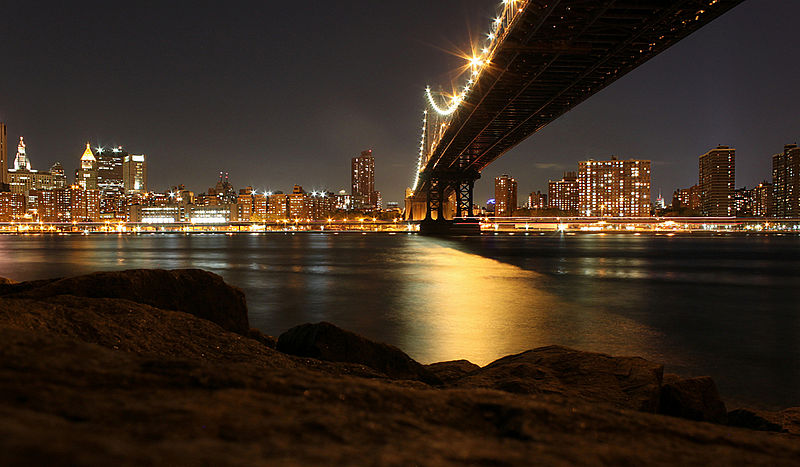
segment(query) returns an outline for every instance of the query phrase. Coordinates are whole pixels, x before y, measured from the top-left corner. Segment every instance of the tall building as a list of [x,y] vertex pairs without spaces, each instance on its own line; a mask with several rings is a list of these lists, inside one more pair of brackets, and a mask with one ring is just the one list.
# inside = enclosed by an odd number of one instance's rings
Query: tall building
[[753,188],[753,216],[758,217],[768,217],[773,215],[773,210],[774,206],[773,201],[773,184],[768,182],[764,182]]
[[120,146],[112,148],[106,148],[98,147],[96,156],[97,162],[97,182],[103,196],[115,195],[124,193],[123,166],[124,157],[129,154]]
[[22,136],[21,135],[19,142],[17,151],[14,163],[14,170],[19,171],[31,171],[31,165],[30,161],[27,156],[26,147]]
[[677,189],[673,194],[673,198],[672,205],[673,209],[687,209],[700,213],[702,208],[700,190],[699,185],[694,185],[689,188]]
[[548,205],[548,195],[539,191],[531,192],[528,198],[527,209],[546,209]]
[[27,211],[26,196],[20,193],[0,192],[0,222],[11,222],[24,217]]
[[789,217],[800,217],[800,147],[796,144],[785,145],[783,153],[773,155],[773,216],[778,217],[786,218]]
[[734,197],[735,183],[735,149],[727,146],[720,146],[699,157],[699,182],[701,201],[701,211],[704,216],[717,217],[731,217],[735,215]]
[[650,215],[650,172],[651,162],[647,160],[619,160],[612,156],[612,160],[602,161],[583,161],[579,163],[578,185],[579,189],[579,213],[586,216],[611,217],[646,217]]
[[736,217],[752,217],[753,215],[755,198],[755,189],[748,189],[745,187],[734,190],[734,211]]
[[60,162],[56,162],[51,166],[50,173],[53,179],[53,188],[67,188],[67,179],[65,174],[65,170]]
[[126,195],[143,193],[147,191],[147,168],[145,155],[129,155],[123,156],[123,187]]
[[362,151],[360,156],[352,158],[351,183],[352,186],[351,193],[355,205],[353,209],[362,209],[368,211],[380,209],[380,193],[375,190],[374,175],[375,177],[375,164],[371,149],[367,151]]
[[7,191],[9,183],[8,166],[7,130],[6,123],[0,122],[0,192]]
[[88,190],[98,190],[98,169],[97,160],[91,149],[90,145],[87,141],[85,151],[81,157],[80,164],[80,169],[77,170],[76,183],[82,188]]
[[550,209],[555,209],[570,214],[577,214],[579,203],[579,194],[577,176],[577,172],[566,172],[560,181],[549,180],[548,185],[548,205]]
[[511,217],[517,208],[517,182],[507,174],[503,174],[495,179],[495,217]]

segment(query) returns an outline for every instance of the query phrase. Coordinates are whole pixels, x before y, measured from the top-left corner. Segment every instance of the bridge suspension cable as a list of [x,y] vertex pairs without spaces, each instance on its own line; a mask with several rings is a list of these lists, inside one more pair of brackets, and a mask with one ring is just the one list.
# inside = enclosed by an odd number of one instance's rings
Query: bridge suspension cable
[[[417,188],[420,176],[430,155],[434,152],[441,136],[448,125],[451,117],[462,105],[485,69],[491,64],[493,54],[498,44],[502,42],[509,28],[524,10],[530,0],[503,0],[499,6],[498,11],[490,26],[482,45],[472,44],[472,55],[463,57],[467,62],[464,71],[469,73],[466,82],[458,87],[456,92],[443,103],[437,101],[437,97],[428,85],[425,90],[426,103],[425,108],[418,166],[413,186],[413,191]],[[429,108],[435,116],[433,128],[428,128],[429,118]]]

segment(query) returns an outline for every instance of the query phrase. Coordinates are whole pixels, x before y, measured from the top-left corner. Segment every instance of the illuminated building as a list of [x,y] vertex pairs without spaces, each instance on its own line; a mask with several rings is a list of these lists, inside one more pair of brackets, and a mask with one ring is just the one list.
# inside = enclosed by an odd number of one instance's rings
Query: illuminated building
[[36,201],[35,208],[38,214],[39,220],[45,222],[68,222],[70,219],[70,190],[66,188],[57,188],[50,190],[36,190],[36,193],[32,192],[32,196]]
[[20,193],[0,192],[0,222],[11,222],[24,217],[27,210],[26,196]]
[[260,193],[255,195],[253,206],[253,219],[257,221],[266,221],[268,218],[268,214],[271,192],[266,192],[262,194]]
[[579,162],[578,184],[579,192],[579,213],[584,216],[613,217],[646,217],[650,215],[650,168],[651,164],[649,160],[619,160],[612,156],[612,160],[600,161],[591,160]]
[[517,209],[517,182],[509,176],[505,174],[495,178],[495,217],[509,217],[513,216],[514,210]]
[[97,162],[97,171],[98,187],[104,197],[114,194],[124,194],[123,166],[124,158],[128,153],[120,146],[109,149],[107,148],[98,147],[96,156]]
[[237,211],[237,219],[241,221],[249,221],[255,218],[255,205],[256,193],[251,187],[247,187],[240,190],[236,201]]
[[566,172],[561,180],[556,181],[550,180],[548,183],[548,207],[569,214],[577,214],[579,203],[579,194],[577,176],[577,172]]
[[78,169],[76,176],[76,183],[85,190],[98,190],[98,168],[97,161],[90,147],[90,145],[87,141],[85,150],[81,157],[80,164],[80,169]]
[[14,170],[19,171],[19,170],[30,171],[31,167],[30,161],[27,156],[25,143],[23,137],[21,136],[19,141],[18,148],[14,163]]
[[538,191],[530,193],[526,207],[529,209],[546,209],[548,205],[548,194]]
[[227,204],[223,205],[201,206],[192,206],[189,221],[194,224],[226,224],[233,220],[236,220],[236,208],[235,204]]
[[268,201],[267,220],[273,222],[286,219],[289,217],[289,212],[288,208],[289,202],[289,195],[277,192],[269,196]]
[[229,179],[229,174],[225,172],[219,172],[219,179],[215,187],[209,188],[208,193],[209,196],[214,196],[218,199],[216,204],[232,204],[237,202],[237,196],[235,190]]
[[141,193],[147,192],[147,168],[145,155],[125,155],[123,158],[123,187],[126,195]]
[[772,216],[774,203],[773,202],[773,184],[768,182],[764,182],[753,188],[753,216],[760,217],[767,217]]
[[755,196],[754,190],[745,187],[734,190],[734,212],[736,217],[749,217],[753,216],[754,194]]
[[310,204],[306,193],[300,185],[294,185],[292,194],[288,195],[288,217],[291,219],[305,219],[310,217]]
[[96,222],[100,220],[100,191],[96,189],[84,189],[77,185],[74,185],[69,188],[70,196],[70,218],[75,221],[82,222]]
[[309,218],[316,220],[325,219],[332,215],[336,208],[336,197],[332,192],[320,191],[315,191],[307,195],[307,201],[309,204]]
[[700,213],[702,207],[700,189],[699,185],[695,185],[689,188],[677,189],[673,194],[673,209],[689,209],[698,213]]
[[53,183],[52,182],[53,188],[67,188],[67,180],[64,169],[60,162],[56,162],[51,166],[50,173],[52,175]]
[[6,191],[9,189],[8,164],[7,131],[6,123],[0,122],[0,192]]
[[800,217],[800,147],[796,144],[785,145],[783,153],[773,155],[773,216],[782,218],[793,217]]
[[336,197],[336,209],[342,211],[348,211],[353,210],[352,195],[347,194],[346,190],[340,190]]
[[735,149],[727,146],[720,146],[699,157],[699,181],[701,204],[701,211],[703,216],[718,217],[732,217],[735,213],[734,199],[735,179]]
[[31,168],[31,164],[23,138],[21,136],[20,139],[14,164],[14,168],[7,171],[7,175],[9,182],[9,187],[10,191],[28,196],[31,190],[51,189],[54,188],[53,175],[48,172],[40,172]]
[[354,209],[359,210],[371,211],[380,209],[381,205],[380,193],[375,190],[374,175],[375,177],[375,164],[371,149],[367,151],[362,151],[360,156],[352,158],[351,183],[352,187],[351,191],[353,206]]

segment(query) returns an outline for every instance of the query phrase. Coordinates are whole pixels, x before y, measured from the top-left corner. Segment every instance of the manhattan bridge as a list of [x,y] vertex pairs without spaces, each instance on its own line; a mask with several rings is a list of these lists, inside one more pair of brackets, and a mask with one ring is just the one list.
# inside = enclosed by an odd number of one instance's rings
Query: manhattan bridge
[[[410,195],[406,201],[406,218],[421,221],[421,230],[436,233],[477,230],[477,221],[473,216],[473,188],[483,169],[525,139],[613,82],[736,6],[744,0],[503,0],[486,34],[465,59],[464,71],[452,94],[434,92],[430,86],[425,91],[425,104],[417,166]],[[446,199],[455,198],[455,219],[447,220]]]

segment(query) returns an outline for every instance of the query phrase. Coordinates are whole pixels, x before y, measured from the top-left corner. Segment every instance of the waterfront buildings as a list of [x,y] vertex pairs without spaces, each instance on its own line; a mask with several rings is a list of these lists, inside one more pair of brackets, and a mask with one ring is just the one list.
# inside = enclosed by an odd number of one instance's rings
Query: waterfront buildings
[[124,155],[122,168],[123,174],[123,187],[125,194],[139,194],[147,192],[147,168],[145,155],[129,155]]
[[26,214],[26,199],[25,194],[8,192],[0,192],[0,222],[12,222],[23,218]]
[[4,122],[0,122],[0,192],[9,190],[8,165],[7,130],[6,124]]
[[796,144],[790,144],[785,146],[783,152],[774,155],[772,159],[773,187],[773,213],[775,217],[783,218],[792,217],[800,217],[800,147]]
[[98,190],[98,167],[97,160],[91,149],[90,145],[87,141],[86,148],[80,160],[80,168],[76,172],[76,183],[82,188],[86,190]]
[[773,206],[773,184],[768,182],[764,182],[753,188],[753,216],[758,217],[772,217],[774,209]]
[[588,160],[579,163],[578,183],[579,197],[579,211],[581,215],[604,217],[646,217],[650,215],[650,170],[651,164],[649,160],[619,160],[612,156],[611,160],[600,161]]
[[129,155],[121,146],[111,148],[106,148],[98,147],[96,156],[97,162],[98,186],[104,196],[124,195],[123,163],[124,157]]
[[504,174],[495,178],[495,217],[511,217],[517,208],[517,182],[507,174]]
[[678,189],[673,193],[673,202],[672,200],[673,209],[688,209],[691,211],[699,213],[702,209],[701,200],[701,194],[699,185],[694,185],[688,188]]
[[531,210],[536,209],[540,210],[543,209],[547,209],[548,203],[548,195],[539,191],[529,193],[528,201],[526,207]]
[[699,181],[702,215],[714,217],[730,217],[735,215],[734,195],[735,183],[735,149],[727,146],[720,146],[699,157]]
[[32,169],[32,166],[23,137],[20,138],[14,163],[14,168],[6,170],[6,174],[8,181],[8,188],[10,191],[28,196],[31,190],[40,189],[51,189],[55,187],[55,183],[53,175],[49,172],[42,172]]
[[550,209],[555,209],[570,214],[578,214],[579,194],[577,176],[577,172],[566,172],[563,176],[561,180],[557,181],[550,180],[548,183],[548,205]]
[[380,192],[376,191],[374,182],[375,172],[375,161],[371,150],[361,152],[360,156],[352,158],[351,169],[351,191],[353,207],[357,210],[372,211],[381,209],[381,196]]

